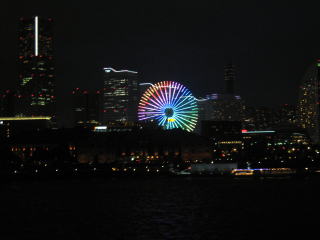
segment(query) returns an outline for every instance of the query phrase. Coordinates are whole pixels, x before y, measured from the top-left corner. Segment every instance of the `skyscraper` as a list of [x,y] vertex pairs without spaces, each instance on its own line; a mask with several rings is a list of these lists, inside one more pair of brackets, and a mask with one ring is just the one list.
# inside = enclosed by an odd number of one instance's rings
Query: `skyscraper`
[[55,82],[53,60],[53,31],[52,27],[53,23],[51,18],[41,18],[37,16],[31,18],[21,18],[19,24],[19,56],[18,60],[19,70],[19,84],[18,88],[19,92],[19,96],[23,99],[23,103],[15,114],[29,116],[49,116],[54,117],[56,113],[55,108],[56,103],[55,94]]
[[320,58],[318,61],[312,64],[308,69],[304,77],[300,86],[298,108],[298,122],[301,127],[306,129],[314,143],[320,143],[320,133],[319,129],[320,119],[319,105],[320,101],[320,97],[319,93],[320,87]]
[[235,78],[236,77],[235,72],[235,66],[232,64],[226,64],[224,68],[224,72],[225,90],[225,94],[228,94],[233,95],[235,92],[234,88]]
[[126,70],[117,70],[110,68],[104,68],[104,78],[103,101],[103,120],[105,123],[110,121],[131,122],[137,122],[137,113],[139,97],[139,88],[138,73],[134,71]]

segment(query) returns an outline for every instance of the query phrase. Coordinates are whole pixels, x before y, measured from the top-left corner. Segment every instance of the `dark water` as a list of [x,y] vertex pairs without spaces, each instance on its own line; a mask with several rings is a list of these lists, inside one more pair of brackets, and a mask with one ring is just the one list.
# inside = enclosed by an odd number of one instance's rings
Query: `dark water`
[[125,178],[97,180],[62,180],[58,181],[1,183],[1,210],[0,239],[132,239],[286,239],[295,236],[306,239],[309,234],[318,232],[320,228],[319,206],[320,202],[319,191],[320,183],[312,181],[275,180],[271,181],[243,180],[219,180],[212,178],[175,178],[160,177],[156,178]]

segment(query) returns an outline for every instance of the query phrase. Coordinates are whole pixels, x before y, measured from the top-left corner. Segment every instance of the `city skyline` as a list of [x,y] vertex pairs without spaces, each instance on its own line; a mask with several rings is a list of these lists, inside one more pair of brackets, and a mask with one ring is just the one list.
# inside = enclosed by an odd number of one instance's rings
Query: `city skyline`
[[[57,68],[58,101],[75,87],[97,89],[101,76],[101,68],[105,66],[113,66],[120,69],[128,68],[143,73],[142,79],[147,82],[170,81],[178,81],[189,87],[197,97],[210,93],[223,91],[223,66],[231,61],[237,68],[236,93],[241,95],[249,104],[264,105],[274,105],[278,103],[297,103],[298,88],[306,68],[319,55],[318,34],[313,34],[313,38],[307,42],[302,36],[311,34],[311,30],[316,28],[317,24],[311,13],[314,8],[290,4],[289,8],[283,3],[269,2],[267,6],[231,1],[216,1],[210,6],[204,3],[195,7],[187,2],[180,4],[176,1],[169,6],[141,4],[132,5],[128,4],[124,13],[131,22],[114,17],[123,7],[115,3],[108,3],[108,14],[104,14],[103,8],[92,4],[86,8],[80,2],[75,8],[72,1],[65,4],[61,10],[58,3],[44,5],[33,1],[12,6],[14,2],[5,4],[6,12],[2,17],[3,27],[1,31],[5,38],[1,40],[5,48],[1,58],[4,68],[4,77],[11,80],[3,84],[3,88],[12,88],[16,72],[15,65],[17,32],[16,28],[18,20],[21,16],[47,16],[55,19],[55,44]],[[287,12],[286,19],[282,19],[281,9]],[[258,21],[252,22],[250,17],[257,17]],[[277,18],[281,24],[275,24]],[[298,12],[305,17],[298,16]],[[272,91],[273,98],[269,98]],[[290,86],[290,91],[285,90]],[[277,82],[277,88],[273,87]]]
[[286,0],[257,1],[221,0],[199,1],[182,0],[160,1],[78,1],[2,0],[0,19],[0,64],[1,68],[0,105],[0,176],[3,193],[1,214],[5,223],[0,230],[0,239],[45,239],[49,236],[56,239],[85,237],[91,239],[240,239],[291,239],[301,235],[307,239],[316,233],[315,220],[319,215],[318,185],[320,181],[320,37],[318,15],[319,1],[302,3]]

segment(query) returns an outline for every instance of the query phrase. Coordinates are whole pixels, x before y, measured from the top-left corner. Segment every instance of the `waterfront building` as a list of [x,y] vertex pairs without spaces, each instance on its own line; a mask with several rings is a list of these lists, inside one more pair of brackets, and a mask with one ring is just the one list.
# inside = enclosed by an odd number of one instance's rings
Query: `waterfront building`
[[201,135],[209,139],[210,139],[212,154],[213,152],[213,160],[220,162],[231,162],[229,161],[237,162],[241,160],[240,155],[242,148],[243,144],[241,136],[241,121],[203,121],[201,127]]
[[51,119],[51,117],[44,117],[38,116],[40,117],[0,117],[0,139],[9,138],[18,134],[23,133],[27,133],[44,130],[45,129],[50,128],[52,124]]
[[16,113],[17,115],[32,116],[48,116],[55,117],[56,113],[56,105],[55,82],[53,58],[53,22],[51,18],[44,18],[36,16],[31,18],[21,18],[19,24],[19,46],[18,50],[19,54],[18,60],[19,82],[18,90],[23,102],[19,106]]
[[246,156],[245,161],[249,166],[261,168],[262,167],[297,167],[301,164],[308,162],[308,165],[312,165],[317,164],[318,159],[312,146],[311,141],[305,130],[298,128],[293,128],[289,129],[269,130],[253,131],[249,131],[245,129],[242,130],[243,151],[243,155]]
[[137,122],[137,115],[139,96],[139,84],[138,73],[134,71],[126,70],[116,70],[109,67],[104,69],[104,77],[103,100],[103,116],[102,118],[104,123],[115,121],[126,122],[124,121],[133,122]]

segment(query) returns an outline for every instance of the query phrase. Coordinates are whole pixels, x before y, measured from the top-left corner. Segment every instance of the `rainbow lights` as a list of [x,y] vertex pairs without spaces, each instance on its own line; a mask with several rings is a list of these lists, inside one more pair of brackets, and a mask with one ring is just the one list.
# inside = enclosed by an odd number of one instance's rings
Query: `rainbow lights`
[[153,119],[157,121],[160,126],[164,126],[166,130],[167,129],[180,128],[189,131],[193,131],[196,126],[198,118],[198,108],[197,103],[195,99],[187,88],[181,84],[176,82],[170,81],[162,81],[164,82],[159,82],[150,86],[143,95],[140,100],[138,112],[138,117],[140,121],[145,120],[149,120]]

